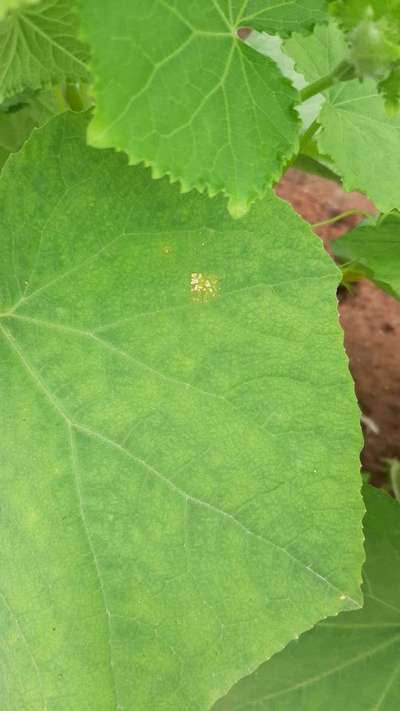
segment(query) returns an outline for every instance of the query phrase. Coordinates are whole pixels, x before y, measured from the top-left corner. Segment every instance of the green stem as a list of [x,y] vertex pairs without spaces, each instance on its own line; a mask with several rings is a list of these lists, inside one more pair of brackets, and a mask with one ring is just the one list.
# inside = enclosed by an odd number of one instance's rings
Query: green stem
[[365,210],[354,208],[356,209],[351,209],[343,212],[329,219],[316,223],[311,226],[314,228],[318,228],[330,225],[335,223],[348,217],[355,216],[355,215],[360,216],[372,218],[375,216],[373,214]]
[[319,128],[319,124],[316,118],[306,130],[302,136],[300,140],[300,144],[299,153],[305,152],[303,151],[308,145],[316,132],[317,132]]
[[335,83],[353,78],[353,70],[349,62],[343,61],[331,72],[327,75],[310,84],[299,91],[299,95],[301,103],[318,94],[324,91]]

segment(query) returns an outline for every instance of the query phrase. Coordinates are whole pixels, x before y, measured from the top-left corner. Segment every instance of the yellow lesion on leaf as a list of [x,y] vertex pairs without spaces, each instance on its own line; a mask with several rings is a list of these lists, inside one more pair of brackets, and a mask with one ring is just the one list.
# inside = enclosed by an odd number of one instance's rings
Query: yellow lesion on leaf
[[190,287],[192,301],[198,303],[204,303],[214,298],[218,295],[219,287],[219,281],[218,277],[199,272],[191,272]]

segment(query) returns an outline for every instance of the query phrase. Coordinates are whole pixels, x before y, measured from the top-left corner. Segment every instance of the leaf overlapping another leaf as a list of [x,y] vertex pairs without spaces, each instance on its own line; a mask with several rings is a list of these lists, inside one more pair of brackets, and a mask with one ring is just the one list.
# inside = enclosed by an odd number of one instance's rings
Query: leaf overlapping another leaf
[[362,610],[341,615],[334,621],[328,620],[305,634],[264,665],[253,675],[240,682],[227,697],[214,707],[216,711],[306,711],[323,708],[332,711],[342,707],[349,711],[363,711],[367,709],[390,711],[397,708],[400,691],[400,609],[398,604],[400,596],[400,569],[398,563],[400,552],[400,505],[384,494],[367,486],[364,491],[367,510],[365,521],[366,543],[366,561],[364,573],[364,606]]
[[284,167],[297,148],[298,121],[294,108],[297,93],[272,61],[262,58],[241,43],[237,36],[237,28],[250,23],[259,29],[286,34],[294,29],[302,29],[325,16],[325,1],[315,0],[306,4],[299,2],[284,2],[277,5],[269,0],[232,1],[206,0],[200,4],[177,0],[139,0],[134,3],[105,0],[100,14],[96,0],[80,0],[83,29],[93,51],[93,66],[97,104],[94,118],[89,130],[89,142],[96,147],[114,147],[126,151],[131,162],[151,166],[154,178],[168,174],[173,181],[179,181],[184,192],[195,188],[213,195],[221,191],[228,196],[231,213],[238,216],[280,176]]
[[18,151],[29,136],[34,128],[43,124],[55,115],[63,110],[61,104],[57,99],[56,94],[52,91],[47,91],[32,95],[28,94],[19,96],[18,105],[12,105],[8,107],[4,106],[0,110],[0,166],[1,168],[9,154]]
[[331,21],[330,23],[316,26],[311,34],[305,36],[299,33],[295,33],[283,43],[283,49],[294,62],[297,70],[303,74],[307,82],[313,83],[332,72],[349,55],[345,35],[335,22]]
[[291,208],[271,194],[244,221],[231,219],[221,198],[212,201],[195,193],[183,196],[166,181],[152,181],[144,168],[128,168],[122,155],[85,147],[86,118],[64,114],[37,131],[17,156],[9,158],[0,181],[2,232],[0,268],[2,377],[1,394],[3,544],[1,548],[3,665],[7,672],[2,708],[32,710],[56,703],[58,711],[113,711],[118,705],[128,711],[208,709],[231,685],[320,619],[360,605],[359,581],[363,554],[361,524],[363,510],[356,473],[361,440],[357,408],[337,320],[336,293],[338,272],[319,242]]
[[[329,155],[343,180],[344,188],[349,191],[358,190],[366,194],[381,212],[386,213],[400,208],[400,194],[398,188],[400,181],[400,163],[398,159],[400,144],[400,116],[390,117],[386,111],[383,97],[379,93],[376,82],[372,79],[361,81],[356,79],[335,85],[324,93],[325,98],[318,119],[321,129],[316,138],[321,155]],[[339,29],[332,24],[316,28],[313,34],[308,37],[295,36],[285,43],[285,49],[295,61],[296,67],[311,82],[316,81],[346,57],[346,45]]]

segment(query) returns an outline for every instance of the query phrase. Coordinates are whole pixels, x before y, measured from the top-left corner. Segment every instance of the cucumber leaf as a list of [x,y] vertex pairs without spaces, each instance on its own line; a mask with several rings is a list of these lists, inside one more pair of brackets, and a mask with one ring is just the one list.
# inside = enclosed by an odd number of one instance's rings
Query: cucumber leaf
[[318,138],[318,145],[321,152],[330,155],[347,191],[357,190],[365,193],[382,213],[387,213],[395,209],[400,209],[400,194],[398,188],[400,181],[400,162],[398,158],[400,150],[400,116],[391,117],[386,113],[384,100],[377,88],[376,82],[371,79],[360,82],[356,79],[331,88],[329,96],[322,108],[320,116],[321,131]]
[[325,708],[330,709],[344,708],[348,711],[362,711],[367,708],[388,711],[397,708],[400,691],[400,567],[398,563],[400,552],[400,505],[387,495],[367,485],[364,491],[367,512],[365,520],[366,550],[366,562],[364,572],[364,609],[340,615],[337,619],[321,623],[260,668],[256,673],[240,682],[227,697],[214,707],[215,711],[308,711]]
[[[355,80],[340,83],[323,93],[325,97],[318,120],[321,128],[316,138],[320,154],[329,156],[342,179],[344,188],[349,191],[357,190],[366,194],[381,212],[386,213],[400,207],[400,194],[398,188],[400,181],[400,162],[398,158],[400,147],[400,116],[389,116],[385,108],[385,101],[373,79]],[[285,50],[295,61],[297,70],[303,73],[309,82],[314,82],[327,74],[345,58],[347,52],[343,34],[333,22],[323,27],[319,27],[308,37],[296,36],[284,43]]]
[[272,192],[243,220],[232,220],[221,197],[211,201],[195,192],[183,197],[167,180],[153,181],[145,168],[129,168],[123,155],[86,147],[86,116],[66,113],[36,131],[18,154],[9,158],[0,179],[2,235],[0,250],[2,497],[1,537],[3,666],[7,671],[3,711],[57,706],[57,711],[113,711],[209,709],[234,683],[323,617],[360,606],[363,507],[358,476],[361,439],[358,412],[338,324],[336,294],[339,272],[307,225]]
[[[265,56],[270,57],[278,66],[283,75],[288,78],[294,87],[299,90],[303,88],[307,83],[303,75],[299,73],[295,70],[293,59],[286,53],[282,49],[284,40],[278,36],[252,30],[245,38],[246,44]],[[321,97],[317,95],[303,104],[298,105],[296,109],[301,121],[301,127],[302,131],[306,130],[311,124],[319,112]]]
[[9,12],[0,23],[0,101],[21,93],[28,89],[35,90],[46,88],[62,81],[79,81],[88,79],[88,54],[87,49],[78,38],[78,18],[73,0],[43,0],[37,4],[22,5],[19,9]]
[[290,38],[284,41],[283,48],[286,53],[295,63],[296,68],[305,78],[308,83],[314,82],[331,73],[348,55],[346,36],[334,21],[330,21],[327,25],[317,25],[311,35],[305,36],[295,32]]
[[104,0],[99,14],[97,0],[79,0],[84,32],[92,48],[97,107],[88,135],[90,145],[102,148],[114,147],[127,153],[132,164],[143,163],[152,169],[153,177],[169,175],[172,181],[179,181],[184,192],[195,188],[213,195],[222,191],[229,199],[229,209],[235,217],[244,214],[251,203],[279,178],[289,159],[297,151],[299,123],[294,109],[297,93],[272,61],[253,52],[238,39],[237,30],[242,25],[250,24],[260,30],[285,34],[295,29],[304,29],[325,16],[326,2],[319,0],[308,2],[288,1],[277,4],[271,0],[251,0],[247,1],[205,0],[200,4],[178,1],[137,0],[133,3]]
[[10,153],[18,151],[29,136],[34,128],[43,124],[55,115],[63,110],[61,99],[58,101],[54,91],[47,91],[32,95],[20,95],[17,104],[11,105],[7,107],[3,105],[0,109],[0,169]]
[[0,20],[9,12],[20,8],[26,6],[37,4],[41,0],[0,0]]
[[387,216],[376,224],[369,224],[361,225],[331,244],[335,255],[345,262],[351,262],[350,269],[369,279],[382,289],[400,300],[400,216],[395,213]]

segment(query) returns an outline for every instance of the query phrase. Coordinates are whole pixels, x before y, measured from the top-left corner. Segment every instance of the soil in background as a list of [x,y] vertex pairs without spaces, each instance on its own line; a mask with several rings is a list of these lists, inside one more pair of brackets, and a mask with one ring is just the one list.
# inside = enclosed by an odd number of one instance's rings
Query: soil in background
[[[400,458],[400,302],[382,292],[364,279],[350,293],[342,288],[338,291],[340,320],[344,331],[345,346],[350,362],[350,369],[354,379],[357,397],[364,417],[363,427],[365,443],[361,458],[363,468],[372,474],[371,482],[379,486],[387,481],[387,467],[385,460],[389,458]],[[352,208],[374,211],[373,205],[360,193],[346,193],[335,183],[294,170],[289,170],[278,186],[276,193],[293,205],[294,209],[306,220],[312,224],[325,220]],[[346,232],[360,221],[360,217],[351,217],[326,227],[316,230],[328,251],[330,242]]]

